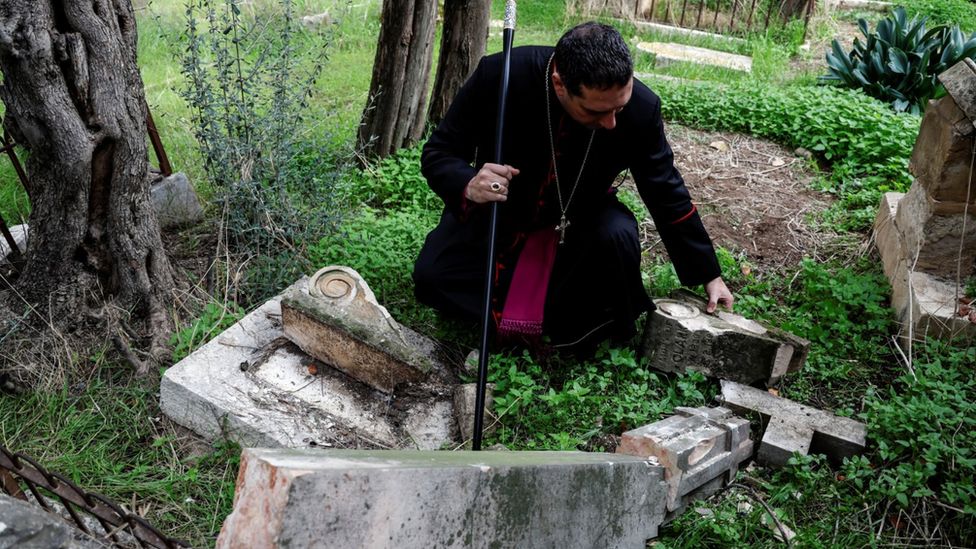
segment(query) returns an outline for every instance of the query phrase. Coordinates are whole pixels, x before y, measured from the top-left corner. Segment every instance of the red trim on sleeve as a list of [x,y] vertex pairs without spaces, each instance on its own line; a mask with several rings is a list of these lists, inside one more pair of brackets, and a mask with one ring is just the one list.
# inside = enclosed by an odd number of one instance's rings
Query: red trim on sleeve
[[692,208],[688,213],[676,220],[670,223],[673,225],[683,222],[690,218],[697,210],[696,205],[692,204]]

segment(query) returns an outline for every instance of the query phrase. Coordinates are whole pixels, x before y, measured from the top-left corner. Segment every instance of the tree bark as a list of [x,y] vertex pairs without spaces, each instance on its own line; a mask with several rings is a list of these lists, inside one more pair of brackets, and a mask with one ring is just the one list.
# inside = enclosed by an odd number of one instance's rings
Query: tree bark
[[16,285],[19,293],[51,318],[71,323],[87,314],[102,315],[107,304],[121,316],[146,320],[152,355],[163,356],[171,327],[166,303],[172,303],[173,277],[150,200],[146,138],[146,106],[143,85],[136,61],[136,22],[130,0],[0,0],[0,69],[5,77],[0,96],[6,107],[6,126],[31,153],[25,165],[32,186],[29,242],[25,268]]
[[460,88],[476,67],[485,52],[491,4],[490,0],[444,0],[444,18],[438,65],[427,121],[430,126],[436,126],[446,114],[452,100]]
[[424,115],[428,92],[429,75],[432,62],[432,47],[436,23],[436,0],[385,0],[381,20],[381,27],[369,94],[370,102],[365,108],[358,136],[358,148],[368,157],[384,157],[403,147],[410,146],[422,137],[424,129]]

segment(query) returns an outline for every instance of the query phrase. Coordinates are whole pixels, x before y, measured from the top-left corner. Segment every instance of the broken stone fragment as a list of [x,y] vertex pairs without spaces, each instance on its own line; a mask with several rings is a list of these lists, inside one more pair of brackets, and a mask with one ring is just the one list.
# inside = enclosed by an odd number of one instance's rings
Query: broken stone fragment
[[726,380],[721,380],[721,398],[723,405],[740,413],[759,413],[767,425],[757,455],[757,461],[768,465],[783,466],[794,453],[805,455],[810,452],[822,453],[837,462],[863,452],[866,439],[866,425],[849,418],[842,417],[783,398],[772,395],[765,391]]
[[399,325],[378,302],[366,283],[356,271],[347,267],[331,266],[319,270],[309,282],[308,291],[292,290],[282,298],[281,305],[284,334],[308,354],[385,393],[390,393],[400,384],[427,380],[432,373],[448,378],[448,369],[437,361],[435,343],[408,328]]
[[790,333],[764,325],[736,314],[721,311],[713,315],[705,313],[706,302],[691,293],[678,291],[672,294],[672,298],[655,300],[656,310],[650,314],[643,337],[642,355],[648,358],[652,367],[667,372],[699,371],[707,376],[733,380],[748,384],[761,382],[773,387],[788,373],[799,370],[805,361],[809,348],[809,342]]
[[962,60],[938,76],[939,81],[943,84],[948,94],[954,102],[966,115],[970,122],[976,125],[976,61],[967,57]]
[[[476,402],[477,383],[457,385],[454,390],[453,399],[455,416],[461,437],[462,442],[473,440],[474,430],[474,422]],[[483,422],[483,436],[492,434],[497,429],[496,418],[491,412],[493,401],[494,384],[487,384],[486,389]]]
[[656,536],[663,518],[666,494],[662,468],[644,459],[623,455],[577,452],[455,452],[247,449],[243,450],[233,510],[224,523],[216,544],[217,548],[284,547],[295,549],[327,546],[341,548],[390,547],[401,549],[440,547],[516,547],[523,549],[566,547],[644,547],[647,540]]
[[665,479],[668,485],[667,510],[673,513],[683,508],[691,501],[707,497],[719,490],[733,480],[741,462],[752,456],[753,448],[748,420],[736,417],[727,408],[686,408],[680,407],[675,409],[675,415],[654,423],[626,432],[622,436],[617,452],[646,458],[653,457],[665,468]]
[[914,146],[909,166],[910,170],[916,177],[916,184],[921,185],[932,199],[941,203],[959,204],[972,203],[976,197],[968,194],[972,189],[970,185],[973,176],[970,171],[971,150],[975,131],[974,124],[950,97],[944,97],[929,106],[923,118],[918,137]]

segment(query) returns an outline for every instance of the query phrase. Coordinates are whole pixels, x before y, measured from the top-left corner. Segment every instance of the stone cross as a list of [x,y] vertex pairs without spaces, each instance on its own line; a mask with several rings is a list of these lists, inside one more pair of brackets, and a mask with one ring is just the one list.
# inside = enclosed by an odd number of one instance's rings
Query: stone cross
[[766,391],[725,380],[721,380],[721,399],[724,406],[740,413],[758,413],[768,422],[757,455],[757,461],[774,466],[783,466],[794,453],[806,454],[811,451],[820,452],[837,461],[853,456],[863,451],[866,437],[866,425],[851,419],[838,416],[773,395]]

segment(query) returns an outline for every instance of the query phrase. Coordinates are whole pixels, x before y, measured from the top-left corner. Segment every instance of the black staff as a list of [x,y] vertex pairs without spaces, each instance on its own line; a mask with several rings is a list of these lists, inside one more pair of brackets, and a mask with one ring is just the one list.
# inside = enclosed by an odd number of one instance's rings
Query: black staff
[[[492,202],[490,210],[488,252],[487,257],[481,345],[479,355],[478,380],[476,395],[472,449],[476,451],[481,449],[488,370],[489,352],[488,348],[489,324],[492,320],[491,309],[498,209],[498,202]],[[503,36],[503,65],[499,91],[494,163],[502,164],[502,152],[504,119],[509,80],[511,52],[516,18],[516,1],[506,0]]]

